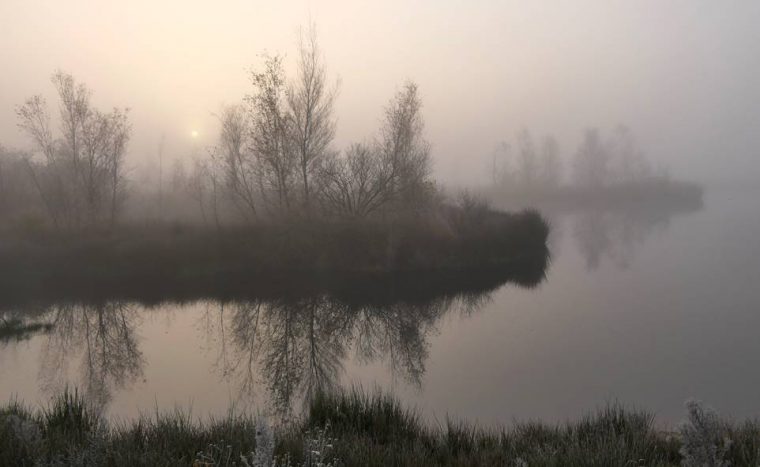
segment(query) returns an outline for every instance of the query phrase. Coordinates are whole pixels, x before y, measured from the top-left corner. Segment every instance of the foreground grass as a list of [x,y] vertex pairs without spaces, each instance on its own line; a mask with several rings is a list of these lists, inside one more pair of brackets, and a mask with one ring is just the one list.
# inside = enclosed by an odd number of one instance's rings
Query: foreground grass
[[272,429],[259,418],[232,414],[222,419],[196,420],[181,412],[158,414],[125,424],[108,424],[74,392],[61,394],[47,407],[35,411],[13,401],[0,410],[0,465],[285,465],[600,465],[756,465],[760,460],[760,424],[751,422],[736,426],[724,422],[697,404],[689,404],[689,422],[683,425],[679,434],[665,435],[654,428],[652,415],[612,405],[577,421],[551,426],[536,422],[515,425],[507,429],[485,429],[462,423],[446,422],[443,426],[431,427],[422,422],[417,412],[403,408],[393,397],[378,393],[370,395],[357,390],[333,395],[322,395],[314,398],[302,420]]

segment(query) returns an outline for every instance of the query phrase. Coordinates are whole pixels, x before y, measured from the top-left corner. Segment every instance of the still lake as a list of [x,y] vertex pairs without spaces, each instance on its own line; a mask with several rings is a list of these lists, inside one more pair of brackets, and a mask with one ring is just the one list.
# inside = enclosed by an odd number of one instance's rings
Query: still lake
[[430,421],[462,418],[491,425],[530,419],[557,421],[575,418],[612,400],[655,412],[660,423],[672,426],[684,417],[683,401],[695,397],[733,418],[760,417],[760,219],[756,191],[707,190],[702,209],[676,213],[642,209],[635,212],[579,212],[551,215],[550,260],[544,280],[531,288],[508,282],[486,293],[461,293],[411,300],[402,299],[365,303],[336,299],[326,295],[288,299],[201,300],[155,303],[107,300],[96,303],[34,303],[0,311],[0,317],[22,331],[0,335],[0,399],[42,404],[64,385],[76,386],[114,418],[133,418],[139,414],[188,406],[196,416],[225,413],[231,407],[282,414],[298,413],[301,400],[317,388],[358,386],[390,390],[409,406],[417,407]]

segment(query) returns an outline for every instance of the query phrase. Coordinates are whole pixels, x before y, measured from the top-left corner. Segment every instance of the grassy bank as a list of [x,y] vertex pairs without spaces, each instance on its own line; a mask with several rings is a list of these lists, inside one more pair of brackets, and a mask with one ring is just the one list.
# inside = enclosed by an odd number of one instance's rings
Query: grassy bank
[[53,464],[100,465],[270,465],[273,458],[281,465],[532,465],[756,465],[760,460],[760,424],[751,422],[735,426],[722,421],[709,411],[694,403],[688,406],[688,418],[677,433],[666,434],[656,430],[650,414],[613,405],[575,421],[557,425],[548,425],[537,422],[519,424],[503,429],[484,429],[464,423],[447,422],[440,426],[426,426],[415,411],[404,408],[391,396],[354,391],[336,395],[316,397],[301,420],[272,429],[259,418],[232,414],[222,419],[197,420],[184,413],[156,414],[131,423],[107,424],[75,394],[62,394],[46,408],[34,410],[13,402],[0,409],[0,465],[48,465]]
[[316,287],[333,288],[365,278],[372,282],[387,281],[392,277],[408,279],[439,281],[449,287],[455,275],[465,279],[478,271],[526,285],[535,284],[543,278],[547,257],[546,241],[549,227],[538,213],[530,211],[513,214],[490,211],[468,212],[453,210],[440,218],[403,222],[385,223],[378,221],[275,223],[243,227],[208,228],[173,225],[129,225],[110,232],[7,231],[0,234],[0,295],[8,298],[19,294],[40,299],[56,292],[75,293],[96,290],[111,296],[145,295],[158,286],[162,295],[181,295],[189,290],[209,296],[235,292],[234,288],[278,294]]

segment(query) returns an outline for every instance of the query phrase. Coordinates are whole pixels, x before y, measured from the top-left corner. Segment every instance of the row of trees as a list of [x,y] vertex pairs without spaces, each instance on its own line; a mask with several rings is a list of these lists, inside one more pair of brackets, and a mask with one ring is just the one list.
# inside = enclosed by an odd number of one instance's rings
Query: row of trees
[[578,187],[592,189],[615,184],[640,182],[654,176],[651,166],[638,145],[630,129],[624,126],[620,126],[606,136],[598,129],[587,129],[583,138],[571,161],[570,180],[566,180],[564,167],[557,141],[552,135],[545,136],[538,144],[528,130],[523,130],[517,134],[515,145],[504,142],[499,144],[494,153],[492,171],[494,184],[518,190],[533,190],[552,189],[564,184],[571,184]]
[[[334,106],[339,83],[330,84],[313,27],[299,39],[296,76],[286,77],[281,56],[265,56],[263,68],[251,73],[252,92],[240,104],[224,108],[219,117],[221,128],[218,145],[193,163],[189,172],[173,170],[182,186],[171,191],[188,199],[172,203],[184,207],[194,204],[205,221],[220,224],[220,217],[241,217],[249,221],[295,216],[299,217],[330,216],[359,218],[421,212],[434,197],[435,189],[430,177],[430,146],[423,136],[422,104],[416,84],[408,81],[386,106],[381,130],[371,140],[351,144],[341,152],[333,147],[336,125]],[[127,109],[116,108],[107,113],[93,108],[90,90],[67,73],[58,72],[51,77],[59,99],[57,120],[42,96],[33,96],[17,109],[18,125],[29,137],[35,148],[30,154],[0,150],[0,216],[18,215],[22,205],[34,219],[44,216],[57,227],[67,229],[113,226],[123,212],[127,194],[125,155],[131,132]],[[134,206],[151,205],[145,186]],[[163,206],[164,190],[159,179],[159,207]]]
[[576,153],[574,164],[574,175],[575,183],[581,186],[593,188],[618,183],[633,183],[651,178],[653,174],[650,164],[639,147],[630,129],[624,126],[618,126],[611,135],[605,137],[598,129],[590,129],[586,131],[584,138]]
[[313,30],[300,40],[296,77],[289,81],[285,76],[281,56],[265,57],[263,70],[251,73],[253,91],[242,104],[226,108],[220,115],[221,131],[219,144],[205,169],[207,192],[221,189],[247,219],[286,215],[332,215],[361,218],[381,213],[419,210],[431,199],[433,185],[430,179],[429,145],[423,136],[422,106],[416,84],[407,82],[387,105],[380,134],[371,141],[352,144],[343,151],[334,151],[335,120],[333,114],[337,85],[330,86],[320,50]]
[[538,144],[529,130],[524,129],[517,134],[515,144],[513,145],[505,141],[500,142],[494,150],[491,172],[494,184],[525,188],[532,188],[536,186],[556,186],[561,183],[563,174],[563,166],[559,156],[559,146],[555,138],[550,135],[545,136]]
[[85,85],[76,82],[71,75],[58,71],[52,78],[59,98],[59,132],[54,131],[51,114],[44,98],[38,95],[30,98],[17,109],[19,125],[34,143],[36,154],[22,157],[27,175],[39,196],[50,219],[57,227],[72,228],[113,224],[116,220],[125,199],[126,182],[124,160],[131,130],[128,118],[128,109],[116,108],[109,112],[102,112],[93,107],[90,100],[91,92]]

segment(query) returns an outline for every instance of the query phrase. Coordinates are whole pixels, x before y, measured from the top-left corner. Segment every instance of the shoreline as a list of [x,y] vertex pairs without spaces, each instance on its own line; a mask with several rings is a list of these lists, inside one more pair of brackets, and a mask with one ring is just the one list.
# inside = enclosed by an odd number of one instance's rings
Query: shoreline
[[509,281],[528,288],[542,282],[549,260],[547,241],[549,226],[537,211],[528,211],[512,214],[490,211],[477,221],[465,221],[452,228],[448,222],[370,223],[364,222],[295,224],[281,224],[220,229],[169,226],[131,226],[112,233],[87,232],[70,234],[47,231],[25,237],[11,234],[0,235],[0,304],[39,299],[71,299],[81,296],[137,298],[149,301],[164,298],[189,299],[202,297],[299,295],[325,292],[351,296],[394,294],[414,296],[436,295],[452,291],[489,290]]

